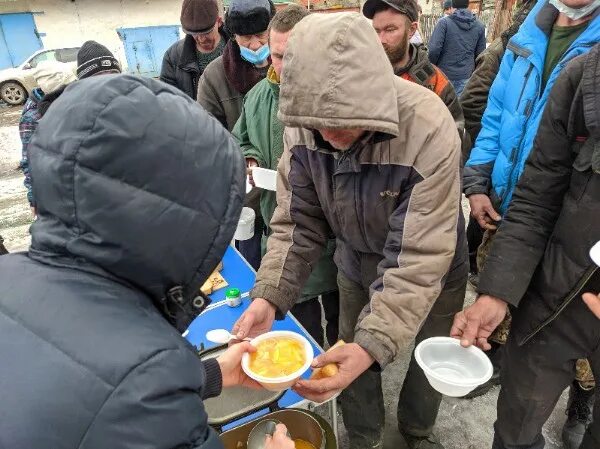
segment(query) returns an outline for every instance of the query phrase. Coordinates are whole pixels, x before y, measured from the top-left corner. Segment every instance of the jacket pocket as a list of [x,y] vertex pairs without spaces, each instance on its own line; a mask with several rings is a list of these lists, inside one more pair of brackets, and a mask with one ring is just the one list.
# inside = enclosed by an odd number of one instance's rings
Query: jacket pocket
[[571,178],[570,192],[574,199],[578,202],[582,199],[586,191],[589,182],[592,176],[592,158],[595,146],[593,139],[588,138],[579,151],[579,153],[573,163],[573,172]]

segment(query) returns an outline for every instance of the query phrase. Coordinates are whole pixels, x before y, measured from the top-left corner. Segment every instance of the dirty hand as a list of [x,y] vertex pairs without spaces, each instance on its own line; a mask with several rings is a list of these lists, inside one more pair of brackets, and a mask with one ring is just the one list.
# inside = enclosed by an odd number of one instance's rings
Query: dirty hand
[[500,221],[501,217],[495,210],[492,205],[490,198],[484,194],[473,194],[468,197],[471,210],[471,214],[478,222],[481,228],[488,230],[493,230],[498,227],[493,223]]
[[250,158],[246,158],[247,174],[249,178],[249,183],[254,187],[256,187],[252,176],[252,168],[256,167],[260,166],[259,165],[256,159]]
[[248,308],[234,325],[231,333],[241,340],[249,336],[252,337],[265,333],[271,330],[275,315],[276,310],[275,306],[268,301],[262,298],[255,298]]
[[482,295],[470,306],[455,315],[454,322],[450,332],[451,337],[460,339],[462,347],[467,347],[474,344],[484,350],[489,350],[492,346],[488,343],[487,339],[506,316],[508,310],[508,306],[506,302],[500,299],[487,295]]
[[338,372],[335,376],[314,380],[300,380],[293,388],[297,393],[306,398],[318,403],[325,402],[344,389],[372,365],[375,359],[364,349],[356,343],[350,343],[331,350],[317,357],[313,362],[311,366],[317,368],[333,363],[338,364]]
[[295,445],[293,441],[287,435],[287,429],[285,425],[280,423],[281,424],[277,424],[276,429],[273,436],[267,435],[264,447],[264,449],[295,449]]
[[262,387],[259,383],[249,378],[243,371],[241,366],[242,356],[247,352],[251,353],[256,351],[256,348],[248,342],[243,342],[229,347],[222,355],[217,358],[222,374],[222,381],[223,387],[240,386],[244,386],[250,388],[254,388],[261,389]]
[[590,310],[594,313],[594,315],[600,319],[600,295],[596,295],[592,293],[585,293],[582,297],[584,301],[587,305]]

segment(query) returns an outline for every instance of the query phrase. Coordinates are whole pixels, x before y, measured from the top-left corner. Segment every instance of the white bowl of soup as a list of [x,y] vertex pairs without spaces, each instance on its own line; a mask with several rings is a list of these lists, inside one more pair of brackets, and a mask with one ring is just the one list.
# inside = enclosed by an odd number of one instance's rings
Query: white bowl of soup
[[242,369],[248,376],[259,383],[266,389],[272,391],[282,391],[291,387],[310,368],[314,355],[312,347],[308,340],[301,335],[290,331],[271,331],[255,338],[250,342],[258,350],[251,354],[246,352],[242,359]]

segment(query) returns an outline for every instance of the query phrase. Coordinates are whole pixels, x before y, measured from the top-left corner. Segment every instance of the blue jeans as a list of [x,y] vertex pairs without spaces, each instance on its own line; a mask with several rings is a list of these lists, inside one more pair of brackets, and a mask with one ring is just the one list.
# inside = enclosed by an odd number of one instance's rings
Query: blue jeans
[[467,79],[455,80],[450,80],[453,86],[456,93],[457,97],[460,97],[468,80],[468,77]]

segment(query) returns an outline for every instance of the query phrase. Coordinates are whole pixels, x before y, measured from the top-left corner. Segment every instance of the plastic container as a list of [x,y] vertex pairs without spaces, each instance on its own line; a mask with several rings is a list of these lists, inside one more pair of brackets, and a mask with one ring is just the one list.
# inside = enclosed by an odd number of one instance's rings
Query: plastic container
[[268,169],[257,167],[252,168],[252,175],[255,185],[260,188],[272,191],[276,191],[277,171]]
[[230,288],[225,292],[226,300],[225,298],[226,304],[230,307],[237,307],[241,305],[242,303],[241,293],[239,289],[237,288]]
[[254,231],[255,213],[253,209],[247,207],[243,207],[235,234],[234,235],[234,240],[242,241],[251,239],[254,235]]
[[458,339],[447,337],[434,337],[423,341],[415,348],[415,359],[424,372],[432,387],[439,392],[449,397],[461,397],[466,395],[478,386],[483,384],[489,380],[493,373],[493,366],[489,359],[482,350],[474,346],[467,348],[462,347]]
[[596,265],[600,267],[600,241],[598,241],[590,250],[590,256],[593,261]]
[[285,390],[293,386],[296,382],[309,368],[313,360],[314,356],[312,347],[308,340],[301,335],[290,331],[273,331],[261,335],[253,339],[250,343],[255,346],[265,339],[281,337],[292,338],[303,344],[306,359],[304,365],[298,370],[290,375],[276,378],[260,376],[250,370],[249,366],[250,356],[248,353],[244,354],[242,361],[242,369],[248,376],[262,385],[266,389],[270,391],[280,391]]

